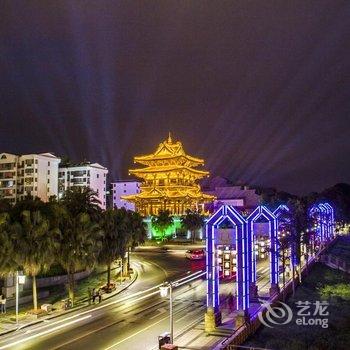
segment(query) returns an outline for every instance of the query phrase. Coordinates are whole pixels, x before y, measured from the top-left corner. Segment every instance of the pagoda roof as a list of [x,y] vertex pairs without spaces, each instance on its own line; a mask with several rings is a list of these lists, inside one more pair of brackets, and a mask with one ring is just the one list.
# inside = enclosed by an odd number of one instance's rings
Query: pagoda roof
[[213,196],[203,193],[199,190],[189,190],[182,189],[174,190],[154,188],[149,191],[145,191],[138,194],[131,195],[121,196],[121,198],[131,201],[139,200],[144,199],[149,199],[172,198],[186,198],[186,197],[194,199],[201,199],[210,201],[216,198]]
[[160,143],[155,153],[147,155],[143,155],[134,157],[134,162],[143,164],[147,165],[152,162],[159,160],[163,161],[169,159],[179,158],[192,163],[192,166],[204,164],[204,160],[199,158],[193,157],[186,154],[180,141],[174,142],[171,137],[170,132],[169,137],[164,141]]
[[192,168],[184,165],[167,165],[165,166],[151,166],[146,168],[134,169],[130,169],[129,172],[131,174],[145,174],[160,173],[173,172],[186,171],[186,172],[202,176],[206,176],[209,175],[209,172],[195,169]]

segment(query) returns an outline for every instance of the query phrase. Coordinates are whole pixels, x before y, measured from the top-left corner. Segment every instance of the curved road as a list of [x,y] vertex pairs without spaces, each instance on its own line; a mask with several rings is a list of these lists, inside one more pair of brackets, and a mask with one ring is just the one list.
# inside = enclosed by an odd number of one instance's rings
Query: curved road
[[[159,285],[165,281],[180,280],[180,286],[174,289],[174,327],[175,339],[192,326],[203,320],[205,310],[206,284],[201,277],[187,282],[188,277],[204,269],[205,262],[191,262],[184,258],[184,251],[157,252],[153,251],[137,253],[132,255],[133,267],[137,269],[139,276],[136,282],[125,291],[114,297],[104,301],[98,305],[94,305],[22,330],[0,338],[0,349],[17,349],[50,350],[58,349],[67,350],[71,349],[92,350],[132,350],[140,349],[144,350],[157,349],[157,337],[169,329],[169,302],[167,298],[161,298],[159,294]],[[269,280],[265,272],[266,266],[259,266],[260,273],[259,278],[261,287]],[[233,284],[221,284],[220,290],[223,294],[233,290]]]

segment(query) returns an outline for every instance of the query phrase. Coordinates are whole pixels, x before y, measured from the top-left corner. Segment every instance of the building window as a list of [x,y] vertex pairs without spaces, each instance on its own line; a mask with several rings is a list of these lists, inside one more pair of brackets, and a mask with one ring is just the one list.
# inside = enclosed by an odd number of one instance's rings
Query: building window
[[124,190],[124,193],[126,193],[126,190]]
[[97,178],[99,178],[99,174],[97,174]]
[[35,164],[38,164],[38,159],[35,159]]
[[50,175],[50,170],[47,171],[48,175]]
[[50,183],[50,179],[47,179],[47,183],[49,184]]
[[38,169],[36,167],[35,172],[36,173],[38,173]]
[[48,166],[50,166],[50,161],[48,161]]
[[34,187],[34,190],[37,191],[37,187]]

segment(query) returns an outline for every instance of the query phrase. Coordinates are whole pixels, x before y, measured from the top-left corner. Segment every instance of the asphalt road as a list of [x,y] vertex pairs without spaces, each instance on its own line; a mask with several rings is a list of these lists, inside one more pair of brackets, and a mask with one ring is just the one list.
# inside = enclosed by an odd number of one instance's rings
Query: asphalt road
[[[123,350],[144,349],[146,350],[156,348],[158,335],[169,329],[169,301],[160,297],[159,292],[159,285],[166,280],[178,280],[194,272],[204,268],[204,262],[192,262],[184,258],[184,252],[148,252],[133,254],[134,266],[138,271],[140,277],[131,287],[117,296],[105,301],[98,305],[69,314],[26,329],[20,330],[13,334],[0,338],[0,349],[22,349],[45,350],[55,349],[108,350],[112,349]],[[174,289],[174,327],[175,337],[196,323],[203,319],[205,308],[206,282],[200,278]],[[263,290],[268,284],[268,263],[264,262],[258,265],[258,279],[259,285]],[[220,285],[220,293],[224,294],[234,290],[232,283]]]

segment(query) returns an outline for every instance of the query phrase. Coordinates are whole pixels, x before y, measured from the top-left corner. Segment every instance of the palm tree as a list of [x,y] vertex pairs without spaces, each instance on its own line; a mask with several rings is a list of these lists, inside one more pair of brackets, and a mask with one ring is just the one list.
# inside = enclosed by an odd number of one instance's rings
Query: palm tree
[[164,241],[166,237],[166,233],[167,229],[173,225],[173,218],[170,214],[170,210],[160,210],[157,216],[152,217],[152,225],[155,229],[157,231],[160,233],[161,240]]
[[111,280],[111,266],[113,262],[117,259],[119,250],[118,242],[118,235],[119,231],[116,209],[108,209],[102,213],[100,225],[103,232],[101,243],[101,250],[99,254],[99,263],[107,265],[107,288],[109,288]]
[[139,213],[131,211],[128,211],[128,214],[129,218],[128,222],[130,225],[131,237],[128,248],[128,257],[127,268],[129,271],[130,265],[130,250],[134,248],[140,244],[143,244],[147,238],[147,234],[146,225],[143,220],[142,216]]
[[58,248],[60,234],[58,229],[50,229],[50,224],[48,219],[38,210],[33,211],[25,210],[21,214],[19,220],[13,223],[13,228],[15,239],[15,258],[19,266],[23,267],[25,273],[32,277],[33,301],[34,310],[38,309],[36,278],[39,272],[48,270],[52,263],[54,262],[56,253]]
[[187,209],[186,214],[186,215],[181,218],[181,223],[182,227],[191,233],[191,241],[194,243],[196,236],[196,232],[203,227],[204,223],[204,217],[199,213],[194,211],[188,210]]
[[0,275],[3,276],[9,273],[16,271],[18,266],[14,258],[15,256],[14,241],[12,233],[13,233],[10,220],[10,215],[7,213],[0,213],[0,245],[2,250],[2,254],[0,254]]
[[61,224],[61,230],[62,234],[60,244],[60,248],[59,261],[62,267],[66,270],[68,277],[68,293],[73,307],[74,303],[74,274],[79,270],[93,267],[97,261],[101,247],[102,231],[97,223],[91,220],[89,214],[84,212],[74,215],[66,210],[64,217],[64,221]]
[[[302,198],[303,199],[294,199],[289,201],[288,204],[289,209],[288,216],[288,221],[285,225],[290,235],[291,254],[292,266],[293,290],[293,295],[294,293],[295,287],[294,283],[295,279],[295,266],[299,272],[299,280],[300,278],[301,247],[302,241],[306,238],[308,234],[308,230],[310,223],[310,219],[308,215],[307,204],[306,200]],[[306,255],[306,264],[309,258]]]
[[97,197],[97,193],[88,187],[73,187],[66,190],[64,195],[61,201],[65,207],[71,215],[78,215],[81,213],[87,213],[93,221],[97,222],[100,220],[101,212],[100,203]]

